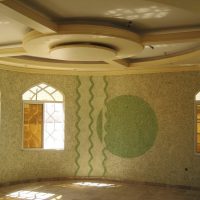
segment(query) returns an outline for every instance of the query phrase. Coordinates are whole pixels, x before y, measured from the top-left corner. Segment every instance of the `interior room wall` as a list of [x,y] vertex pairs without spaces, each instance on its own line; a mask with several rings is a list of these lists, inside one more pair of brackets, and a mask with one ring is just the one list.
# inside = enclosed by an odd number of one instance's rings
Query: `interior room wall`
[[[200,72],[163,73],[155,74],[112,76],[72,76],[52,75],[30,74],[0,70],[1,114],[0,153],[0,183],[41,178],[77,176],[94,177],[105,177],[114,179],[161,183],[177,185],[200,186],[200,156],[194,154],[194,96],[200,89]],[[22,94],[32,86],[44,82],[60,90],[65,96],[65,150],[61,151],[51,150],[22,150],[22,133],[23,119]]]

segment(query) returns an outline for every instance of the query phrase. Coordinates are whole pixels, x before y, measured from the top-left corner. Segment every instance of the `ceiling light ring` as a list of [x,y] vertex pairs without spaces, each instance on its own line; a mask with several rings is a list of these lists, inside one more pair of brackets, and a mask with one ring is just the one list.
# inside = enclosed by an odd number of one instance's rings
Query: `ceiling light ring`
[[[94,46],[90,45],[91,49],[102,55],[104,54],[105,56],[99,56],[92,53],[91,61],[100,61],[113,60],[127,58],[133,56],[142,51],[144,47],[142,43],[137,41],[140,41],[140,36],[130,31],[119,28],[114,27],[91,25],[80,25],[81,27],[77,25],[71,25],[64,31],[62,30],[61,32],[50,34],[43,34],[33,31],[27,34],[23,41],[23,46],[26,51],[32,56],[55,59],[67,60],[71,58],[65,52],[71,53],[72,57],[78,59],[72,61],[82,61],[86,60],[89,61],[89,57],[85,53],[84,48],[81,46],[78,47],[77,51],[79,54],[81,49],[83,49],[83,54],[85,54],[85,58],[80,54],[80,59],[72,54],[72,52],[76,52],[74,47],[70,47],[72,51],[70,52],[68,47],[62,45],[70,43],[76,43],[80,45],[82,43],[88,43],[96,45]],[[57,46],[63,46],[66,52],[60,49],[60,53],[65,57],[60,56],[60,58],[51,53],[51,49]],[[85,47],[89,54],[93,52],[89,50],[89,46],[85,46]],[[105,52],[103,54],[103,48],[100,47],[104,47]],[[115,50],[115,54],[111,51]],[[102,60],[98,60],[102,57]],[[74,27],[74,29],[71,28]]]
[[60,43],[55,45],[54,43],[54,45],[50,45],[50,50],[56,47],[62,46],[65,45],[91,45],[100,46],[116,50],[117,52],[118,50],[119,49],[115,47],[117,46],[111,45],[109,45],[105,43],[95,42],[87,42],[84,41],[80,42],[74,42]]

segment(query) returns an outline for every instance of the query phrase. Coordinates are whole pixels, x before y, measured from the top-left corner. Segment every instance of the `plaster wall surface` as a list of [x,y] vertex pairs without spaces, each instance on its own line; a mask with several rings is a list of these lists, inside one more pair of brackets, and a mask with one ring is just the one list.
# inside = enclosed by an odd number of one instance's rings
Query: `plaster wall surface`
[[[177,185],[200,186],[200,156],[195,155],[194,150],[194,99],[195,95],[200,89],[200,72],[195,72],[169,73],[138,75],[131,75],[100,77],[50,75],[30,74],[0,70],[1,111],[0,144],[0,183],[40,178],[78,176],[94,177],[104,177],[123,180],[129,180],[170,184]],[[23,103],[22,100],[22,94],[31,86],[44,82],[60,90],[65,96],[65,150],[61,151],[51,150],[22,150]],[[149,148],[139,155],[130,156],[130,147],[124,153],[117,155],[107,145],[111,144],[106,142],[106,135],[111,130],[105,127],[106,121],[109,116],[108,105],[114,99],[121,96],[128,96],[137,97],[146,103],[155,115],[156,133],[155,139]],[[102,125],[99,129],[99,113],[103,112],[101,120]],[[119,123],[128,121],[118,117]],[[98,133],[102,133],[102,138]]]

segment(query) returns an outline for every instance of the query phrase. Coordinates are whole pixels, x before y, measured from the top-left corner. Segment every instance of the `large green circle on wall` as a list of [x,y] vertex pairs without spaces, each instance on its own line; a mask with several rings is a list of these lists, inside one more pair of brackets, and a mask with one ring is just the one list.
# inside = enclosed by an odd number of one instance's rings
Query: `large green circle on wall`
[[112,99],[106,104],[106,109],[103,117],[103,110],[99,113],[97,121],[97,132],[100,140],[103,141],[103,137],[107,149],[113,154],[118,156],[127,158],[136,157],[141,155],[151,148],[154,143],[158,129],[156,116],[150,105],[141,98],[136,96],[125,95],[119,96]]

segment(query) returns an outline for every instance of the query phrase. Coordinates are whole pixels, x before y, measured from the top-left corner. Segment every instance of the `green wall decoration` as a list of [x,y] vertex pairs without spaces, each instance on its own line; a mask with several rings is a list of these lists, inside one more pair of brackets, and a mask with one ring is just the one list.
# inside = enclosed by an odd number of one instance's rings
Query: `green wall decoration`
[[114,98],[110,100],[105,104],[106,108],[104,112],[105,112],[105,121],[103,125],[103,109],[99,114],[97,120],[97,133],[100,141],[105,142],[106,148],[108,151],[117,156],[127,158],[136,157],[144,154],[148,150],[149,150],[154,143],[156,136],[158,128],[156,116],[150,105],[141,98],[136,96],[127,95],[123,95]]
[[103,139],[103,137],[102,139],[103,135],[102,132],[103,134],[103,125],[102,127],[103,123],[103,111],[101,110],[98,116],[97,121],[97,131],[98,137],[102,143]]
[[80,156],[79,148],[80,144],[80,138],[79,140],[80,130],[80,123],[81,117],[79,111],[80,113],[80,108],[81,106],[79,102],[79,101],[81,97],[81,95],[79,89],[81,85],[81,82],[79,77],[78,76],[76,77],[77,83],[76,91],[77,97],[75,101],[77,107],[76,112],[77,120],[75,124],[76,130],[75,140],[76,140],[75,150],[76,154],[75,159],[76,168],[75,172],[75,176],[77,175],[80,168],[79,160]]
[[88,159],[88,164],[90,169],[88,173],[88,177],[89,176],[92,174],[93,170],[92,162],[93,158],[93,156],[92,152],[94,145],[92,139],[92,137],[94,133],[92,127],[94,121],[93,118],[94,107],[93,105],[94,93],[93,95],[94,82],[92,78],[92,75],[89,79],[91,85],[90,86],[89,90],[90,96],[89,103],[90,109],[89,114],[90,122],[88,126],[90,134],[89,135],[88,140],[90,144],[88,151],[90,156],[89,161]]
[[[103,158],[102,162],[103,170],[103,176],[106,176],[107,170],[106,162],[108,157],[107,156],[106,152],[107,150],[106,146],[104,143],[104,147],[102,151]],[[108,99],[108,81],[106,77],[106,76],[103,77],[104,85],[105,85],[104,88],[105,99],[104,100],[104,105],[107,105]],[[99,118],[100,120],[100,124],[99,122],[97,124],[101,125],[98,127],[101,129],[98,129],[100,133],[103,133],[101,132],[100,131],[104,130],[100,127],[102,127],[103,119],[103,113],[104,112],[100,111],[100,117],[101,118],[98,117],[98,121],[99,121]],[[97,133],[99,137],[101,141],[101,143],[104,138],[101,137],[101,135],[102,134],[98,134],[98,132]],[[105,137],[107,133],[106,131],[105,131],[103,136]],[[106,119],[106,116],[105,117]]]

